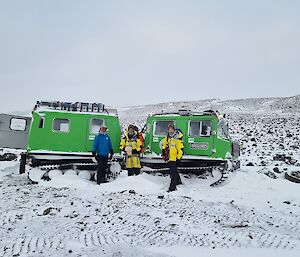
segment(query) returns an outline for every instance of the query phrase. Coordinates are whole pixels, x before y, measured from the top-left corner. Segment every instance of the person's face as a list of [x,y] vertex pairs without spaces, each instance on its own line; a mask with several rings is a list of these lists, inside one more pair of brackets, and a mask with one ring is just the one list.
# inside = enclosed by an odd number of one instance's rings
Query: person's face
[[103,127],[99,130],[102,132],[106,132],[107,130],[107,128]]
[[170,126],[168,130],[169,134],[173,134],[175,130],[171,127]]
[[131,127],[128,131],[129,134],[133,134],[133,132],[134,132],[132,128]]

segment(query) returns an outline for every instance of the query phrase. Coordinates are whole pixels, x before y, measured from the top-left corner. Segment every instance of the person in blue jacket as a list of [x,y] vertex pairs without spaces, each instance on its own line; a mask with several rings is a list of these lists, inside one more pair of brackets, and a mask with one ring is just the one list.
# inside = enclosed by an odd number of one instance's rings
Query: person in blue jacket
[[109,156],[109,154],[111,159],[113,155],[114,154],[110,137],[107,133],[107,127],[103,124],[100,128],[99,134],[95,137],[93,145],[93,157],[95,157],[98,163],[97,178],[97,184],[104,183],[106,183],[106,172]]

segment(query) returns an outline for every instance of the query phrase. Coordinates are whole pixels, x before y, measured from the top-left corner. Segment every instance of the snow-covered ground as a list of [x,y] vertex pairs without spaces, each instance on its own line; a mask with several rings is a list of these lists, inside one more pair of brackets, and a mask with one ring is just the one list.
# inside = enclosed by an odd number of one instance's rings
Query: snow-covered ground
[[[36,185],[31,183],[25,175],[18,175],[18,161],[0,162],[0,256],[111,256],[115,257],[128,256],[181,256],[185,257],[212,256],[299,256],[300,248],[300,185],[284,179],[284,172],[300,170],[299,130],[300,112],[286,113],[287,104],[282,104],[282,111],[279,112],[278,99],[266,99],[262,101],[256,100],[238,101],[226,106],[229,116],[232,137],[242,142],[242,168],[231,176],[229,182],[217,188],[210,188],[207,180],[182,178],[184,183],[174,193],[166,193],[170,178],[145,174],[134,177],[127,177],[125,171],[114,181],[99,186],[92,182],[70,175],[59,176],[49,181],[43,181]],[[121,113],[123,122],[134,121],[141,126],[150,109],[146,106],[137,108],[142,109],[139,116],[134,116],[134,108],[123,109]],[[252,109],[251,105],[259,105],[262,109]],[[214,100],[210,104],[221,105],[220,101]],[[263,111],[266,105],[268,109]]]
[[202,181],[182,178],[184,185],[178,187],[178,191],[166,194],[169,178],[149,175],[144,173],[136,177],[127,177],[124,171],[114,182],[99,186],[92,182],[83,180],[76,176],[61,175],[50,181],[34,185],[27,180],[26,176],[7,172],[1,183],[1,208],[0,219],[1,229],[0,256],[172,256],[203,256],[199,253],[204,253],[208,256],[234,256],[255,254],[261,256],[296,256],[300,249],[300,212],[299,185],[283,179],[272,179],[263,174],[257,173],[257,167],[244,167],[232,177],[230,183],[218,188],[211,188]]

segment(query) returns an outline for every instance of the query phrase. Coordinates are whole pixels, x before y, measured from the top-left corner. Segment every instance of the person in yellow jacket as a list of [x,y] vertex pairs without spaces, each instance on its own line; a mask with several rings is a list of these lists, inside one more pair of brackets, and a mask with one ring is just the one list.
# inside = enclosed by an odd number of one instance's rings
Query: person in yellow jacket
[[166,161],[168,161],[169,168],[170,170],[170,174],[171,180],[168,192],[174,191],[176,190],[176,186],[182,184],[179,173],[178,174],[177,166],[183,155],[183,147],[184,149],[183,140],[183,134],[179,131],[181,130],[175,130],[175,126],[173,124],[169,124],[168,127],[168,135],[163,139],[162,144],[162,158]]
[[128,171],[128,176],[137,175],[139,175],[141,167],[139,155],[142,149],[142,143],[140,139],[139,140],[138,135],[133,125],[129,125],[125,135],[121,140],[120,145],[120,150],[126,153],[126,167]]

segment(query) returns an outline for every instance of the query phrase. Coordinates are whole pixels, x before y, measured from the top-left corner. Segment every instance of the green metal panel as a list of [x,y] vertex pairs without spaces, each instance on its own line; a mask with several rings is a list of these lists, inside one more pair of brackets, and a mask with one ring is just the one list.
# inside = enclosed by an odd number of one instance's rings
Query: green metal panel
[[[120,131],[120,127],[118,117],[114,116],[100,114],[57,111],[34,111],[29,135],[28,147],[28,151],[35,150],[42,150],[64,152],[90,152],[92,149],[93,140],[95,135],[90,132],[91,119],[103,119],[108,129],[108,133],[112,139],[113,148],[116,153],[119,153]],[[54,119],[65,119],[69,120],[69,132],[62,132],[54,131],[53,124]],[[41,118],[45,120],[42,128],[39,127]]]
[[[213,116],[193,116],[195,117],[190,117],[185,121],[187,122],[186,137],[184,153],[188,155],[208,156],[212,156],[214,149],[214,141],[215,143],[214,137],[216,129],[215,122],[215,117]],[[211,124],[210,134],[209,132],[208,135],[192,135],[190,134],[191,130],[190,124],[193,122],[201,124],[203,122],[210,122],[208,123]]]
[[214,157],[219,158],[227,159],[226,154],[228,153],[232,154],[232,141],[228,140],[230,139],[225,139],[217,137],[216,138],[216,154],[215,152]]

